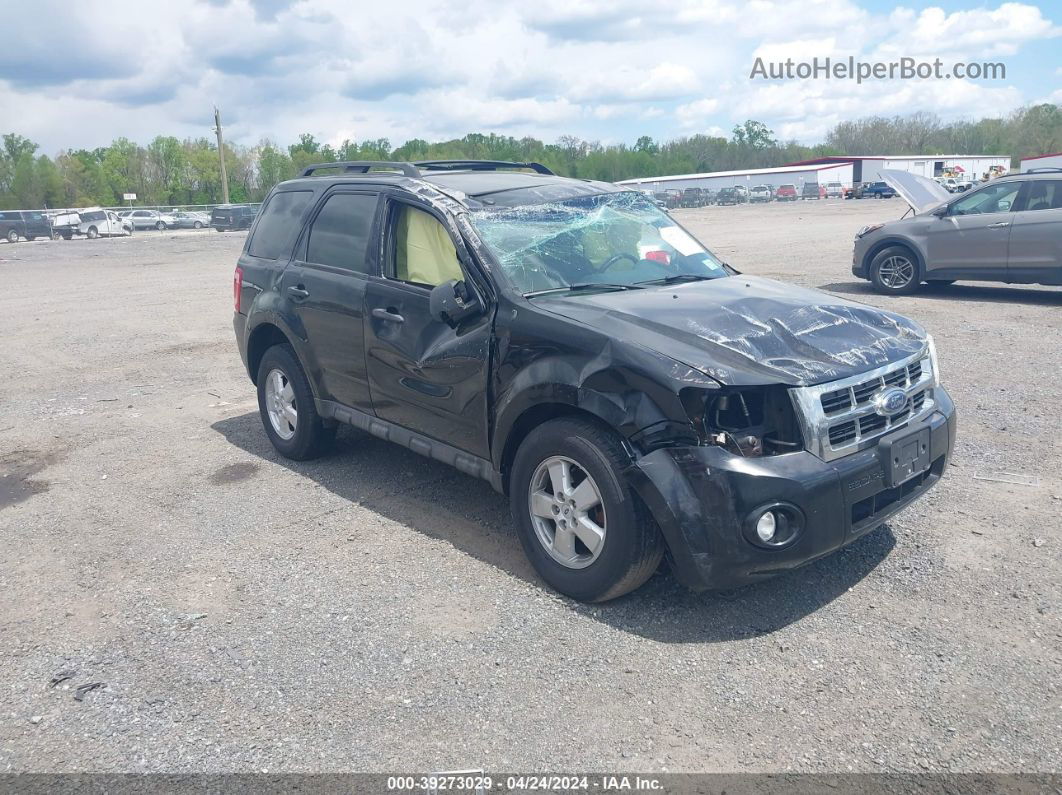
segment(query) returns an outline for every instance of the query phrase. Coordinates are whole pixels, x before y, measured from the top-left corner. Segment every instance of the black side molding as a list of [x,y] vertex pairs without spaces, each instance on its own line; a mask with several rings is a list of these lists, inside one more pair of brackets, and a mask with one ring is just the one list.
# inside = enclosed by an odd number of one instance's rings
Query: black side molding
[[379,438],[396,443],[426,457],[445,463],[464,473],[488,481],[496,491],[503,492],[501,473],[495,470],[490,461],[468,453],[434,439],[411,431],[396,424],[333,401],[315,400],[317,412],[322,418],[333,419],[350,425]]

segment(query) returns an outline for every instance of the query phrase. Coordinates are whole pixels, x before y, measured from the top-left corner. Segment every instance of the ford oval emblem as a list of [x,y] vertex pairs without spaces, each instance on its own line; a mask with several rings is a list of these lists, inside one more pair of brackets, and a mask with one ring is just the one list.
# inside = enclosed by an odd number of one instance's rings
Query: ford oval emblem
[[874,403],[874,407],[877,413],[884,416],[892,416],[901,412],[907,407],[908,401],[908,397],[905,391],[896,387],[891,387],[879,392],[875,398]]

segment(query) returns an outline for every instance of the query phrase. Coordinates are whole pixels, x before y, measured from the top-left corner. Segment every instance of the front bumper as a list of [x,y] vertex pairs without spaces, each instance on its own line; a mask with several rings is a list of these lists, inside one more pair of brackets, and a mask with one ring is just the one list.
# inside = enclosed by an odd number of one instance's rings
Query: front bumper
[[[957,427],[954,405],[943,388],[935,387],[936,408],[928,417],[905,427],[904,431],[929,430],[929,468],[904,483],[889,488],[878,445],[828,463],[807,452],[746,459],[714,446],[663,448],[637,459],[627,473],[629,481],[652,512],[667,541],[674,575],[686,586],[696,590],[731,588],[802,566],[856,540],[920,497],[942,477],[952,452]],[[793,543],[781,549],[764,549],[749,542],[741,531],[747,516],[761,506],[781,501],[797,507],[804,516],[804,527]]]

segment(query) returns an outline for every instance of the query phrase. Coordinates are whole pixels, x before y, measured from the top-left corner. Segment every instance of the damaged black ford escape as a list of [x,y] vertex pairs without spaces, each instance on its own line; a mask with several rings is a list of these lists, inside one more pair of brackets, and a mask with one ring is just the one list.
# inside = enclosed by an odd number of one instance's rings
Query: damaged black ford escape
[[933,342],[917,324],[900,316],[803,288],[740,274],[717,258],[647,197],[611,184],[558,177],[539,164],[433,160],[419,163],[349,162],[314,166],[272,190],[249,234],[234,278],[235,330],[241,354],[256,390],[265,431],[281,455],[304,460],[322,452],[343,422],[487,480],[508,495],[522,545],[540,576],[555,589],[580,600],[601,601],[629,592],[653,575],[665,554],[677,580],[695,589],[732,587],[797,567],[852,542],[924,493],[944,474],[957,428],[952,400],[941,386]]

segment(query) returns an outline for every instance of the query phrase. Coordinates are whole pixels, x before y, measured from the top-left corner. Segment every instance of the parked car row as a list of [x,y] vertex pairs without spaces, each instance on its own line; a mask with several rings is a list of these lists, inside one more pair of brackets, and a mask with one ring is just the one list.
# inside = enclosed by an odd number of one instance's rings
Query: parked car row
[[127,236],[141,230],[198,229],[212,227],[219,231],[248,230],[258,210],[248,205],[221,205],[209,213],[201,211],[178,211],[168,212],[140,209],[118,211],[97,207],[86,208],[76,211],[0,211],[0,239],[13,243],[23,240],[32,241],[38,238],[44,238],[72,240],[76,235],[90,238]]

